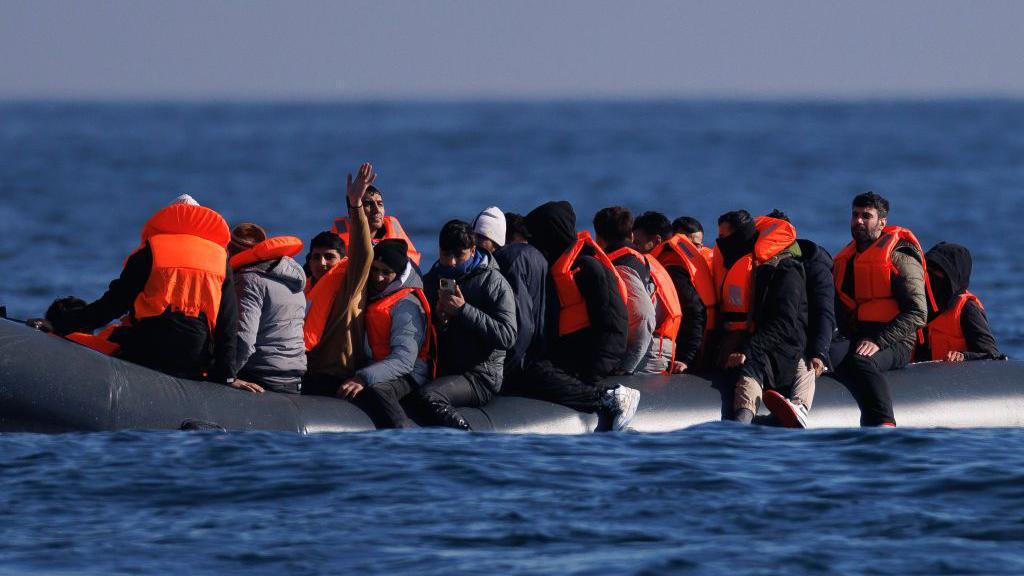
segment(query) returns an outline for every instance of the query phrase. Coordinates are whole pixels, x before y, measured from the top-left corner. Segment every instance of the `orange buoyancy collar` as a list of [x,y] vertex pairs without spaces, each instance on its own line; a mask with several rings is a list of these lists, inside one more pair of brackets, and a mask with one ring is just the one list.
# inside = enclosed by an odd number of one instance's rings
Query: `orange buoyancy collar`
[[595,258],[614,275],[621,300],[625,306],[628,300],[627,288],[612,262],[591,237],[588,231],[578,232],[576,243],[558,258],[550,269],[560,304],[559,321],[559,336],[566,336],[590,326],[590,320],[583,297],[575,281],[575,275],[579,272],[579,268],[572,268],[585,245],[593,249]]
[[958,298],[956,304],[939,315],[927,325],[927,336],[931,353],[931,360],[945,360],[950,351],[968,352],[968,344],[962,328],[961,320],[963,311],[968,302],[973,301],[980,309],[985,310],[979,299],[969,292],[963,292]]
[[372,359],[375,363],[383,360],[392,352],[390,344],[393,308],[401,300],[410,294],[414,294],[419,301],[425,315],[426,331],[424,339],[417,357],[431,364],[431,356],[436,338],[432,327],[430,306],[422,289],[416,288],[402,288],[387,296],[368,304],[365,317],[365,327],[367,339],[372,353]]
[[301,252],[304,246],[302,240],[293,236],[278,236],[269,238],[259,243],[254,246],[231,257],[230,262],[231,268],[235,270],[253,263],[278,259],[286,256],[291,257]]
[[157,212],[144,227],[142,238],[144,243],[148,243],[152,253],[152,267],[146,284],[134,303],[133,312],[136,319],[159,316],[169,309],[192,318],[205,314],[211,333],[215,327],[220,305],[222,286],[227,274],[227,253],[225,248],[230,240],[230,230],[222,217],[210,208],[180,204],[166,207]]
[[753,252],[740,258],[726,271],[723,255],[716,245],[714,259],[714,278],[719,307],[718,312],[722,327],[727,331],[753,330],[752,316],[753,282],[755,268],[773,258],[797,241],[796,227],[784,220],[763,216],[755,219],[755,225],[758,232],[758,237],[754,245]]
[[705,330],[710,331],[715,327],[716,323],[715,311],[717,298],[712,268],[699,249],[684,234],[676,234],[656,247],[651,253],[660,263],[666,267],[676,266],[686,271],[706,310],[707,317]]
[[309,292],[306,317],[304,323],[304,344],[307,352],[313,349],[319,342],[323,335],[332,308],[338,293],[342,288],[345,282],[349,259],[344,257],[340,262],[321,277]]
[[650,271],[651,279],[655,286],[654,301],[662,310],[663,319],[655,329],[655,334],[674,340],[681,324],[682,311],[677,292],[665,267],[652,254],[643,254],[629,247],[623,247],[607,255],[613,264],[622,256],[630,254],[646,263]]
[[[936,307],[928,278],[924,252],[919,242],[910,230],[896,226],[886,226],[878,239],[862,252],[857,252],[856,242],[849,243],[834,259],[835,289],[844,308],[849,314],[855,312],[857,322],[887,323],[893,320],[900,312],[898,303],[893,292],[892,281],[896,268],[892,261],[893,253],[901,242],[907,242],[913,245],[923,268],[927,295],[933,311]],[[854,280],[854,295],[849,295],[842,290],[851,258],[853,260]]]
[[[408,257],[419,267],[421,259],[421,253],[417,251],[413,243],[409,237],[405,232],[398,219],[392,216],[384,216],[383,225],[384,234],[382,238],[373,238],[372,242],[375,246],[380,240],[387,239],[400,239],[405,240],[408,246]],[[334,220],[332,231],[342,239],[345,245],[347,250],[349,246],[350,230],[350,224],[347,217],[340,217]]]

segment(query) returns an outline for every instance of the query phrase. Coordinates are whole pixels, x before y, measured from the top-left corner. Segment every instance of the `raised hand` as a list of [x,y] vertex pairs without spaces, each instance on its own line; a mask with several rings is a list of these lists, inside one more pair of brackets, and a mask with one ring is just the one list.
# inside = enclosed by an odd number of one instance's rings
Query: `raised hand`
[[373,169],[373,165],[367,162],[361,165],[355,178],[349,173],[347,177],[347,194],[348,204],[353,207],[360,207],[363,195],[368,187],[373,184],[377,176]]

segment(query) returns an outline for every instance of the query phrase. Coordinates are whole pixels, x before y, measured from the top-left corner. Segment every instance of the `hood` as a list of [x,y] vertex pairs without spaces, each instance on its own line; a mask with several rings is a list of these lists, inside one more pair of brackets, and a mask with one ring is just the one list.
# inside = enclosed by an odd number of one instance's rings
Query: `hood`
[[254,264],[248,265],[239,270],[239,273],[254,272],[275,280],[286,286],[293,293],[300,293],[305,289],[306,275],[301,265],[291,257],[284,256],[278,259],[259,262]]
[[[968,290],[972,268],[972,258],[969,251],[966,247],[953,243],[941,242],[926,253],[925,257],[936,303],[941,310],[948,309],[959,295]],[[932,274],[932,270],[940,270],[945,277],[941,279]]]
[[367,300],[374,301],[386,297],[401,289],[410,288],[418,289],[422,290],[424,285],[421,277],[410,260],[402,274],[394,281],[380,294],[369,296]]
[[575,243],[577,237],[576,230],[576,216],[570,203],[566,201],[554,201],[543,204],[531,211],[526,217],[526,223],[531,235],[529,243],[537,248],[549,262],[553,262],[564,252]]

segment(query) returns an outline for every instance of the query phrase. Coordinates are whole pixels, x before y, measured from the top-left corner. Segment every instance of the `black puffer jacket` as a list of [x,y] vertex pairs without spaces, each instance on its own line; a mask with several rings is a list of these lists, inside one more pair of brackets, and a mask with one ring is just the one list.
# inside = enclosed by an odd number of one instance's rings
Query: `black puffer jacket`
[[753,376],[763,378],[762,383],[765,387],[789,386],[795,378],[797,363],[802,361],[807,342],[807,304],[806,281],[803,266],[793,252],[787,250],[755,268],[753,318],[756,329],[744,346],[743,352],[754,369],[760,368],[760,373],[748,373]]
[[830,364],[829,351],[837,326],[835,310],[835,289],[833,273],[833,259],[825,249],[813,242],[801,239],[797,241],[802,255],[800,259],[804,267],[806,278],[806,290],[808,306],[808,321],[806,354],[808,358],[818,357],[828,365]]
[[[502,275],[493,257],[483,252],[483,262],[473,270],[455,281],[465,300],[465,304],[458,315],[450,319],[446,325],[435,324],[438,335],[438,377],[475,372],[479,377],[476,381],[482,382],[495,393],[499,392],[503,381],[503,370],[506,353],[515,344],[517,331],[516,323],[515,300],[511,287]],[[424,278],[424,290],[432,309],[436,309],[439,295],[440,274],[437,263]]]
[[[546,330],[545,345],[542,356],[560,368],[588,382],[596,382],[613,372],[618,366],[626,350],[628,325],[627,308],[618,292],[617,277],[594,257],[596,253],[592,247],[585,247],[572,265],[579,270],[574,279],[586,304],[590,324],[587,328],[565,336],[558,336],[558,319],[561,308],[550,272],[547,277],[548,297],[545,326]],[[530,241],[552,264],[576,242],[575,215],[570,204],[563,201],[546,203],[529,213],[526,218],[531,235]]]

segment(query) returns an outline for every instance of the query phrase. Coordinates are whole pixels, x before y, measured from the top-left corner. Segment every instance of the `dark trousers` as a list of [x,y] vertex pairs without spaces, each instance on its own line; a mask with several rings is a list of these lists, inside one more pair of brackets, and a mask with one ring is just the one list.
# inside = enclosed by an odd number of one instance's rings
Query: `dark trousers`
[[440,403],[450,407],[480,407],[488,403],[494,394],[487,386],[478,382],[474,374],[444,376],[425,385],[419,392],[420,399],[427,403]]
[[560,404],[581,412],[594,413],[603,410],[602,397],[609,387],[600,383],[588,383],[558,367],[548,360],[540,360],[527,367],[526,375],[518,382],[517,392],[523,395]]
[[354,403],[370,416],[377,428],[406,428],[415,426],[412,422],[401,405],[401,400],[412,392],[415,388],[415,384],[410,377],[405,376],[394,380],[365,387],[355,398]]
[[836,370],[836,376],[850,391],[858,403],[861,411],[861,426],[877,426],[888,423],[896,424],[893,410],[889,385],[885,377],[884,372],[904,367],[908,364],[911,354],[911,347],[902,344],[882,349],[870,357],[860,355],[855,352],[857,342],[851,342],[850,348]]

